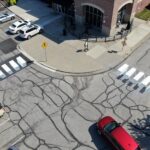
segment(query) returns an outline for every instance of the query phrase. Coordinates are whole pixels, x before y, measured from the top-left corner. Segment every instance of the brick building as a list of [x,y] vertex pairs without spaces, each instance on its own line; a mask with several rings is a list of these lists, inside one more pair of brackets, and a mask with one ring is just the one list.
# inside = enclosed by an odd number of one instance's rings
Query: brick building
[[[121,24],[125,23],[132,22],[133,19],[135,14],[136,13],[142,10],[148,5],[150,4],[150,0],[53,0],[53,2],[52,6],[54,6],[56,10],[61,11],[68,10],[70,6],[72,11],[74,7],[74,14],[73,16],[75,20],[76,24],[84,25],[87,24],[97,29],[106,35],[113,35],[115,32],[116,24]],[[51,1],[52,1],[52,0],[48,0]],[[72,6],[71,4],[72,2]],[[61,8],[62,6],[62,10]]]
[[75,0],[75,14],[76,22],[80,24],[87,23],[88,23],[97,28],[99,28],[99,30],[107,35],[113,35],[114,31],[115,31],[116,25],[118,22],[123,23],[127,23],[128,21],[132,21],[133,18],[135,14],[136,13],[142,10],[149,4],[150,4],[150,0]]

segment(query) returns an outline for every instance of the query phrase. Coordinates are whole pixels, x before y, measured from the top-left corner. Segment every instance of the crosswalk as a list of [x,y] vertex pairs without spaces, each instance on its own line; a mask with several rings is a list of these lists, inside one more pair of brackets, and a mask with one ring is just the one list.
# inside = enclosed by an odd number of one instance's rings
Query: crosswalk
[[128,64],[124,64],[118,68],[117,71],[118,79],[122,79],[123,82],[129,81],[128,84],[129,85],[135,84],[134,89],[137,89],[138,86],[140,88],[140,92],[144,93],[142,92],[146,91],[150,91],[150,75],[145,75],[145,73],[144,72],[139,70],[134,67],[130,67]]
[[23,69],[28,66],[28,65],[32,63],[32,61],[31,61],[22,54],[20,54],[6,61],[4,62],[6,63],[1,64],[0,67],[0,80],[2,80],[15,73],[18,71],[22,70]]

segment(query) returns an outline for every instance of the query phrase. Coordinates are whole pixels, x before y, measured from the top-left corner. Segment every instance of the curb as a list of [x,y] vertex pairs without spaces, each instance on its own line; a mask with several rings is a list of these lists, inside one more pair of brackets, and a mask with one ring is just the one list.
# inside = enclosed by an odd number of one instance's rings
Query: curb
[[112,68],[102,71],[98,70],[93,71],[89,72],[84,72],[80,73],[82,72],[76,72],[78,73],[64,71],[54,68],[43,63],[38,62],[32,57],[25,52],[25,50],[23,50],[23,49],[20,45],[19,43],[17,46],[17,50],[19,51],[28,58],[32,61],[34,62],[34,64],[38,65],[38,66],[43,68],[49,71],[55,72],[67,75],[78,76],[87,76],[97,74],[106,72],[112,69]]
[[[129,55],[125,58],[119,63],[114,66],[111,67],[105,70],[98,70],[87,72],[75,72],[77,73],[72,72],[64,71],[54,68],[43,63],[40,63],[38,62],[32,57],[25,52],[26,51],[22,49],[19,43],[17,46],[17,49],[24,55],[32,61],[38,66],[43,68],[54,73],[54,72],[58,72],[57,73],[69,76],[71,75],[74,76],[89,76],[93,75],[102,74],[106,72],[110,71],[118,66],[126,60],[130,55]],[[133,50],[131,54],[135,51]]]
[[137,43],[134,47],[131,48],[132,50],[124,59],[115,65],[105,70],[98,70],[87,72],[72,72],[64,71],[54,68],[43,63],[38,62],[32,57],[26,53],[20,45],[20,44],[17,45],[17,49],[22,53],[28,58],[33,61],[34,61],[34,65],[35,63],[36,65],[45,69],[52,72],[56,72],[64,75],[71,76],[69,75],[76,76],[89,76],[93,75],[102,74],[106,72],[110,71],[116,68],[117,67],[127,59],[128,59],[128,57],[132,55],[136,50],[137,48],[141,46],[142,43],[146,40],[150,38],[150,33],[142,39],[141,42]]

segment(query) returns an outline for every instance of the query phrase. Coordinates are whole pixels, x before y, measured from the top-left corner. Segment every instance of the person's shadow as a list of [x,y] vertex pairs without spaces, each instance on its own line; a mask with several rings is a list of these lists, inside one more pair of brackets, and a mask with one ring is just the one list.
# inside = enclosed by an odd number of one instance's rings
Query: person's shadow
[[104,149],[111,150],[113,149],[110,149],[110,147],[107,141],[103,136],[98,133],[98,129],[97,128],[96,123],[95,123],[93,124],[89,127],[89,132],[91,136],[92,139],[91,143],[92,141],[95,145],[97,149],[98,150]]

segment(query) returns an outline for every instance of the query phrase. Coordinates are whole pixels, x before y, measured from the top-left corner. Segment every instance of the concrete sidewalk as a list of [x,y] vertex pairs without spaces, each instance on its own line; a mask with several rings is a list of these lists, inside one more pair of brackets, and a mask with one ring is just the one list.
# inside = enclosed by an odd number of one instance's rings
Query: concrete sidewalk
[[[124,47],[122,43],[124,39],[113,42],[110,43],[112,44],[106,43],[89,43],[89,51],[85,52],[83,50],[84,41],[78,40],[73,37],[70,35],[66,36],[68,37],[63,37],[59,31],[54,34],[56,38],[60,38],[61,42],[56,42],[49,37],[48,36],[38,35],[32,38],[31,40],[23,42],[18,45],[18,49],[33,60],[38,64],[44,66],[53,70],[54,71],[58,71],[66,73],[77,74],[90,74],[99,72],[103,72],[115,67],[116,66],[120,63],[129,55],[145,40],[150,36],[150,25],[145,23],[136,27],[127,37],[126,43]],[[45,50],[41,46],[43,41],[47,42],[48,46]],[[53,27],[56,28],[56,24],[55,26],[54,24],[48,27],[53,31]],[[110,51],[113,50],[117,51],[117,53],[108,53],[108,51]],[[63,40],[61,39],[64,38]]]
[[[144,43],[144,40],[150,36],[150,25],[145,23],[143,24],[141,24],[134,29],[126,38],[126,41],[125,38],[121,40],[119,40],[119,41],[108,48],[109,50],[113,49],[111,50],[116,50],[120,53],[117,54],[122,55],[127,55],[129,54],[135,49],[139,46],[140,46],[143,41]],[[125,42],[125,44],[123,43]],[[124,44],[124,47],[123,45]]]

